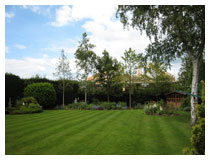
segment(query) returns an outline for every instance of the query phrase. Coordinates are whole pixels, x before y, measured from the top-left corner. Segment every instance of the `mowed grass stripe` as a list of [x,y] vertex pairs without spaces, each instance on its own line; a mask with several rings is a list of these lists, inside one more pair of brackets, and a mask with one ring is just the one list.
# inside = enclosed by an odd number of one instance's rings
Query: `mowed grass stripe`
[[[185,127],[179,126],[179,124],[175,121],[177,120],[170,120],[166,119],[165,122],[166,123],[161,124],[165,126],[165,134],[168,136],[165,139],[166,142],[169,142],[165,145],[168,146],[169,146],[174,150],[170,153],[173,154],[180,154],[175,152],[178,150],[182,150],[185,146],[186,147],[190,145],[190,137],[191,133],[190,131],[190,127],[189,125],[183,126]],[[169,137],[173,137],[174,138],[169,138]]]
[[[48,116],[42,113],[38,113],[39,115],[40,116],[36,116],[34,117],[35,114],[32,114],[31,117],[32,117],[31,119],[25,118],[23,117],[21,121],[19,123],[18,121],[16,122],[13,121],[13,122],[9,124],[7,122],[6,125],[8,128],[16,126],[20,126],[29,124],[29,125],[38,120],[40,121],[43,120],[41,121],[47,120],[52,118],[53,119],[57,117],[60,117],[61,115],[64,116],[70,113],[65,111],[67,110],[63,110],[58,113],[53,111],[50,111],[54,113],[49,116]],[[72,114],[77,113],[80,111],[78,110],[74,111],[76,110],[69,112]],[[19,115],[14,115],[17,116]]]
[[[102,111],[101,114],[96,116],[82,124],[78,124],[77,126],[70,126],[63,131],[58,132],[54,135],[45,139],[45,143],[39,143],[33,147],[37,147],[36,146],[39,148],[36,148],[30,152],[26,153],[27,154],[32,154],[30,153],[39,154],[72,154],[66,149],[72,144],[74,144],[75,149],[76,148],[77,142],[74,141],[83,137],[83,134],[85,134],[89,132],[90,131],[94,132],[94,129],[96,125],[96,129],[99,125],[101,125],[113,117],[115,117],[115,114],[119,114],[118,112],[108,111]],[[52,146],[52,147],[46,150],[45,148],[50,144],[48,144],[49,142]],[[73,141],[69,141],[73,136]],[[102,112],[106,112],[105,114],[103,113]],[[44,153],[43,150],[43,149],[45,149]]]
[[[64,127],[55,129],[52,134],[48,134],[43,137],[43,136],[41,137],[39,142],[35,141],[34,140],[33,145],[32,147],[29,143],[28,147],[26,144],[25,147],[26,147],[28,152],[25,152],[25,150],[23,147],[19,152],[19,153],[28,154],[43,154],[39,152],[42,152],[44,148],[45,152],[46,150],[46,154],[50,154],[48,152],[48,150],[52,150],[52,148],[55,144],[56,146],[59,144],[63,141],[65,141],[65,137],[73,134],[78,134],[76,133],[83,130],[87,127],[91,127],[91,124],[96,121],[102,119],[108,115],[110,113],[106,112],[102,112],[98,111],[94,116],[91,116],[87,119],[78,119],[76,123],[69,123]],[[46,146],[49,146],[49,143],[51,147],[47,149]],[[44,147],[41,146],[45,145],[44,146]],[[37,149],[32,149],[35,148]],[[94,110],[93,112],[95,112]],[[54,143],[55,142],[57,143]],[[36,148],[37,147],[39,148]]]
[[[41,117],[42,118],[49,117],[60,114],[63,114],[61,113],[65,110],[44,110],[44,111],[40,113],[28,114],[12,115],[8,115],[6,116],[7,124],[10,125],[15,123],[13,122],[20,123],[21,123],[25,121],[25,120],[29,121],[30,120],[36,119]],[[45,116],[43,117],[43,113]]]
[[88,114],[88,112],[74,112],[68,111],[66,112],[62,112],[64,113],[60,115],[56,115],[53,117],[43,119],[45,120],[41,119],[37,119],[30,123],[29,122],[21,125],[17,125],[14,127],[6,127],[6,133],[12,132],[16,132],[23,131],[25,129],[27,130],[34,127],[36,128],[37,125],[41,125],[40,126],[47,124],[50,124],[57,123],[57,122],[66,118],[77,118],[77,116],[83,116],[80,114]]
[[[123,112],[119,111],[110,111],[108,116],[107,116],[103,119],[100,120],[95,123],[94,123],[89,127],[85,128],[85,130],[80,131],[79,129],[74,136],[70,136],[66,137],[65,141],[63,141],[63,145],[61,142],[59,145],[52,148],[51,149],[51,153],[55,152],[60,155],[65,154],[71,154],[75,155],[84,154],[94,154],[98,153],[93,151],[96,149],[97,149],[99,143],[101,143],[103,139],[107,140],[107,137],[105,136],[109,129],[112,125],[113,121],[125,115]],[[59,148],[63,146],[66,146],[62,149]]]
[[[120,115],[119,113],[116,117],[114,117],[112,121],[107,121],[109,122],[98,130],[96,136],[92,136],[92,142],[90,139],[84,140],[84,139],[75,144],[79,145],[81,145],[82,141],[84,141],[85,145],[83,149],[79,151],[75,150],[74,153],[79,154],[84,153],[82,154],[87,154],[92,155],[90,154],[102,155],[106,155],[106,154],[110,155],[114,154],[118,154],[123,150],[127,150],[127,143],[128,141],[124,139],[127,135],[132,124],[127,125],[128,120],[136,116],[133,113],[132,109],[128,111],[120,111]],[[71,148],[74,149],[74,147]],[[103,149],[106,148],[106,150]],[[77,147],[80,148],[82,147]]]
[[12,134],[14,132],[7,132],[7,129],[6,131],[6,135],[10,135],[10,137],[8,136],[6,136],[6,143],[8,139],[9,140],[12,140],[14,138],[19,138],[17,139],[24,137],[25,135],[29,135],[37,132],[38,131],[43,129],[44,131],[46,128],[55,127],[53,126],[58,126],[58,128],[62,124],[67,121],[72,121],[77,119],[81,117],[85,117],[87,114],[87,116],[91,115],[87,112],[80,112],[80,113],[70,116],[66,115],[65,117],[60,116],[60,117],[56,119],[58,120],[51,121],[53,120],[45,121],[44,124],[41,120],[39,123],[35,123],[34,125],[28,126],[24,126],[20,129],[19,127],[15,133],[16,133],[15,136]]
[[[54,125],[50,127],[48,127],[44,129],[37,128],[36,134],[27,134],[26,136],[22,137],[17,140],[16,139],[16,143],[9,146],[6,145],[6,149],[7,147],[11,149],[14,147],[15,148],[16,148],[19,146],[20,151],[18,149],[16,154],[23,154],[20,150],[21,150],[24,152],[23,148],[26,146],[30,146],[37,142],[37,140],[40,141],[51,135],[55,134],[60,131],[63,132],[65,132],[65,128],[66,129],[70,126],[76,126],[77,124],[81,124],[86,122],[87,121],[92,120],[90,119],[94,118],[98,116],[96,115],[105,114],[105,112],[96,111],[92,111],[92,114],[91,112],[85,116],[78,118],[76,118],[70,121],[68,121],[68,118],[64,120],[59,122],[61,124]],[[39,127],[38,125],[37,127]]]
[[[190,117],[190,113],[181,112],[179,116],[150,116],[144,114],[143,110],[118,110],[106,111],[108,110],[100,111],[75,111],[76,114],[71,111],[61,111],[65,113],[58,116],[56,111],[53,119],[51,114],[43,112],[41,116],[50,116],[51,118],[39,121],[39,117],[30,125],[26,123],[22,126],[17,127],[14,125],[15,130],[6,133],[6,145],[5,143],[6,154],[75,154],[82,155],[86,154],[91,155],[100,155],[104,154],[117,155],[133,155],[137,154],[140,155],[178,154],[182,154],[182,148],[190,146],[190,136],[191,128],[189,127]],[[6,122],[11,116],[6,115]],[[28,120],[28,115],[23,115],[22,119],[26,116]]]
[[[11,141],[15,139],[16,139],[17,143],[20,142],[25,141],[30,139],[27,138],[34,138],[38,137],[36,135],[40,133],[44,133],[47,132],[47,133],[52,130],[62,128],[63,126],[66,127],[66,123],[77,123],[77,121],[85,119],[87,119],[92,116],[94,116],[98,113],[93,111],[92,113],[84,112],[81,111],[79,115],[77,115],[74,117],[66,116],[65,118],[61,116],[59,121],[47,121],[49,122],[44,124],[46,125],[36,125],[36,126],[29,129],[21,130],[20,133],[22,135],[18,135],[17,132],[14,136],[14,134],[10,134],[11,137],[8,137],[6,134],[6,141]],[[70,113],[72,111],[66,111]],[[37,134],[34,134],[35,133]]]
[[[132,151],[132,154],[139,154],[143,155],[152,154],[154,155],[159,154],[163,154],[158,149],[164,147],[165,144],[164,139],[164,134],[163,134],[161,126],[160,127],[159,117],[154,116],[142,115],[141,121],[137,126],[139,133],[136,143],[133,144],[135,145],[130,144],[130,146],[125,154],[131,153]],[[138,149],[134,149],[133,146],[136,146],[137,148]],[[139,147],[137,147],[138,145],[139,143]],[[136,135],[138,134],[137,132]]]

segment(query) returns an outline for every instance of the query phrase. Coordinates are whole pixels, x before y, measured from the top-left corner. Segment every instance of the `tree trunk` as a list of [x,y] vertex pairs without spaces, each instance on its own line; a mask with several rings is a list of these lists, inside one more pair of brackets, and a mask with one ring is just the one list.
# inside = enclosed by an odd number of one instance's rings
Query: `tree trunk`
[[64,102],[65,98],[64,100],[65,93],[64,86],[64,80],[63,83],[63,109],[64,107]]
[[85,85],[85,103],[87,103],[87,90]]
[[85,78],[85,103],[87,103],[87,78]]
[[[192,58],[193,68],[192,83],[191,94],[196,95],[198,95],[198,85],[199,81],[198,83],[199,71],[199,60],[200,58],[198,57],[196,58]],[[191,96],[191,126],[194,126],[196,124],[197,118],[196,109],[196,105],[198,102],[198,98],[195,96]]]
[[131,87],[129,90],[129,109],[131,109],[131,100],[132,102],[131,97]]
[[109,95],[108,93],[107,98],[108,104],[109,102]]

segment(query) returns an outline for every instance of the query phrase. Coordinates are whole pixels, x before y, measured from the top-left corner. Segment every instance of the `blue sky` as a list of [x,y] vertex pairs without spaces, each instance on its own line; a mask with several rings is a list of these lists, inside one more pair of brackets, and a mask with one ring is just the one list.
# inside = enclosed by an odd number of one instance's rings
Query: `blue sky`
[[[76,72],[74,53],[78,45],[78,41],[81,40],[82,33],[87,32],[91,42],[97,46],[93,49],[99,56],[105,48],[113,57],[116,57],[119,61],[125,50],[129,48],[135,49],[137,53],[140,52],[144,52],[145,47],[148,45],[149,41],[145,34],[140,35],[139,31],[131,29],[127,30],[124,30],[122,25],[119,20],[115,18],[116,6],[110,6],[112,5],[94,7],[96,6],[76,5],[78,6],[6,6],[5,21],[5,40],[6,46],[5,61],[5,65],[6,72],[10,72],[24,78],[28,78],[37,74],[52,79],[54,78],[52,74],[55,70],[56,65],[62,48],[65,52],[70,61],[73,72]],[[170,72],[177,75],[180,64],[178,60],[173,66],[172,70]]]

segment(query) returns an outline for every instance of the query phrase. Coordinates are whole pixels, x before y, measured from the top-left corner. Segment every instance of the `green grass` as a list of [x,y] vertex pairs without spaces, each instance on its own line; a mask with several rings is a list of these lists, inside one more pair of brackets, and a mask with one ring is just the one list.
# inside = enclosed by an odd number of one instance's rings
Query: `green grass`
[[28,154],[36,155],[34,154],[59,155],[157,155],[168,154],[173,155],[178,154],[182,154],[182,149],[190,145],[191,128],[189,124],[190,120],[190,114],[188,113],[181,112],[179,116],[157,116],[145,115],[142,110],[112,110],[96,111],[88,110],[84,111],[74,110],[54,110],[50,111],[44,111],[43,113],[20,115],[6,115],[6,147],[5,145],[7,155],[19,154],[23,155]]

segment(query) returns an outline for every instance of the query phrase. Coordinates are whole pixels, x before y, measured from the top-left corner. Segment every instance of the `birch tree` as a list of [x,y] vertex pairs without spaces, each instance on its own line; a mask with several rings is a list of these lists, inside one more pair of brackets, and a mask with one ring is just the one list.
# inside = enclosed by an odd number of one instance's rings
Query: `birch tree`
[[[124,27],[132,27],[136,29],[140,30],[141,34],[144,30],[149,38],[150,38],[151,42],[146,51],[147,56],[154,60],[159,60],[163,62],[170,67],[170,62],[186,54],[191,58],[192,62],[193,71],[192,78],[191,91],[192,95],[198,95],[198,77],[199,73],[198,70],[200,58],[204,54],[205,50],[205,6],[200,5],[198,6],[182,6],[184,5],[177,6],[173,5],[169,6],[152,6],[118,6],[118,9],[116,15],[120,17],[121,22],[123,23]],[[191,125],[195,125],[197,117],[196,114],[196,105],[198,101],[197,96],[191,96]]]
[[61,80],[62,83],[61,86],[63,94],[63,102],[62,106],[64,107],[65,103],[65,88],[66,88],[68,84],[68,80],[70,80],[72,76],[71,72],[70,63],[66,56],[65,56],[64,52],[63,48],[61,52],[61,57],[59,59],[58,64],[57,62],[56,72],[52,74],[56,77],[60,80]]
[[123,65],[125,77],[125,81],[128,86],[129,92],[129,108],[131,108],[132,102],[132,92],[133,86],[134,74],[135,76],[136,71],[139,67],[139,59],[135,52],[135,50],[132,50],[130,47],[129,50],[125,50],[124,55],[125,56],[121,57],[123,60],[124,61]]
[[85,97],[85,103],[87,103],[87,80],[90,75],[94,71],[96,63],[96,55],[93,51],[92,49],[96,46],[90,43],[86,33],[83,33],[82,41],[80,42],[78,48],[75,53],[76,62],[78,70],[78,76],[84,81]]

